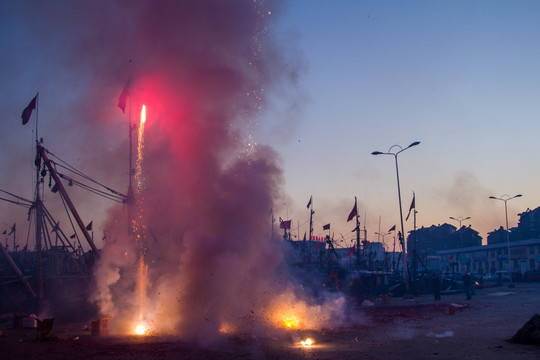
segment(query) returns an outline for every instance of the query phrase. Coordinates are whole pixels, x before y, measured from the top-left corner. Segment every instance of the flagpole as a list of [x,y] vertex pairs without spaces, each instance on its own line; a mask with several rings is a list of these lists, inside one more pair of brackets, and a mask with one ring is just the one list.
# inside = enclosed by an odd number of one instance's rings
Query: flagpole
[[40,195],[40,180],[39,182],[41,163],[41,155],[39,149],[40,144],[38,131],[39,131],[38,123],[39,115],[39,92],[36,93],[36,111],[35,132],[36,136],[35,140],[36,148],[36,153],[35,157],[40,159],[40,165],[35,164],[36,168],[35,203],[34,201],[35,213],[35,230],[38,270],[38,276],[37,299],[40,306],[43,300],[44,295],[43,272],[42,243],[42,220],[43,214],[42,203]]
[[39,139],[38,132],[38,123],[39,105],[39,91],[36,95],[36,121],[35,125],[36,133],[36,144],[37,144]]
[[313,205],[312,196],[310,199],[309,205],[310,203],[310,223],[309,236],[309,240],[313,239],[312,238],[313,228],[313,216],[314,212],[313,209]]
[[414,239],[413,246],[413,290],[416,291],[416,284],[417,266],[417,262],[416,233],[416,216],[417,212],[415,207],[413,213],[413,217],[414,215],[413,222],[413,229]]
[[357,268],[360,269],[360,224],[359,217],[360,217],[357,212],[356,219],[356,233],[357,237],[356,246],[356,256]]

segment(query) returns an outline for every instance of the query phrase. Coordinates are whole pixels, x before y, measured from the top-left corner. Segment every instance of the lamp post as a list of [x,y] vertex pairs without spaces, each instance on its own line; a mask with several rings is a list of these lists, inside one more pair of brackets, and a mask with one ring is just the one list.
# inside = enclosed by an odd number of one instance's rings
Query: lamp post
[[[408,272],[406,256],[405,251],[404,232],[404,228],[402,206],[401,197],[399,176],[398,161],[398,155],[402,152],[421,143],[419,141],[415,141],[408,146],[404,148],[398,145],[394,145],[389,148],[388,152],[375,151],[370,154],[375,155],[393,155],[395,160],[397,183],[398,196],[400,216],[401,232],[401,236],[402,254],[404,267],[404,271],[406,287],[407,292],[409,292],[409,285],[410,281]],[[399,151],[395,152],[391,152],[393,148],[399,148]]]
[[391,232],[382,233],[378,232],[373,233],[376,235],[378,235],[378,241],[382,235],[383,241],[382,240],[383,244],[385,244],[384,239],[385,236],[389,234],[391,234]]
[[450,217],[448,218],[459,222],[459,228],[460,230],[462,221],[464,221],[470,219],[470,217],[462,218],[464,217],[453,218],[455,217]]
[[[455,217],[450,217],[448,218],[459,222],[459,226],[458,230],[460,230],[462,226],[461,225],[462,221],[464,221],[470,219],[470,217],[462,218],[464,217],[460,217],[454,218]],[[463,248],[462,239],[462,235],[463,235],[460,231],[460,249]]]
[[493,196],[488,197],[492,199],[504,201],[505,207],[506,230],[507,243],[508,257],[508,270],[510,273],[510,279],[511,283],[510,283],[509,287],[514,287],[514,285],[512,273],[512,267],[510,255],[509,233],[508,224],[507,206],[507,202],[512,199],[517,198],[522,196],[522,194],[519,194],[511,197],[508,195],[504,194],[500,198]]

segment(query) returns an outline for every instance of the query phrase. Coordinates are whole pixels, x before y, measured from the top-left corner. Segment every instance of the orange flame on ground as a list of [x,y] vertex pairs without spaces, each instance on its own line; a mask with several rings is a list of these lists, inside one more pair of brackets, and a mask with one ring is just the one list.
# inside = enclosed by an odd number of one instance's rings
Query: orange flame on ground
[[135,328],[135,334],[138,335],[145,335],[147,331],[148,330],[146,326],[142,324],[138,324]]
[[307,340],[300,341],[301,345],[304,347],[311,347],[314,343],[314,341],[310,338],[305,339]]

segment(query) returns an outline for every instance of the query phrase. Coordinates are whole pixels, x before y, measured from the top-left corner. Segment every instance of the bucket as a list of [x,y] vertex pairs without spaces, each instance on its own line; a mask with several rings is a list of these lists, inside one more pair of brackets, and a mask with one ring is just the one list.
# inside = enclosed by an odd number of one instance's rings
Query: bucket
[[111,318],[101,318],[101,319],[94,321],[92,321],[91,331],[91,335],[96,336],[100,336],[109,335],[109,319]]

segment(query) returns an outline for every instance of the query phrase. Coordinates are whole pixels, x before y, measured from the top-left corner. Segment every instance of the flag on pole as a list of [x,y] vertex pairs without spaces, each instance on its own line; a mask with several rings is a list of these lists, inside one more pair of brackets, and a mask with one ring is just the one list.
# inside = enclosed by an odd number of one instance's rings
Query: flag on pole
[[10,235],[16,231],[16,224],[15,222],[11,228],[11,231],[7,234]]
[[287,220],[285,221],[281,221],[280,226],[280,228],[285,229],[290,229],[291,227],[291,221],[293,220]]
[[355,196],[355,201],[353,209],[351,211],[348,216],[347,221],[348,222],[354,218],[356,215],[357,217],[357,200]]
[[308,210],[309,209],[311,205],[312,201],[312,196],[311,196],[309,201],[307,205]]
[[86,230],[91,231],[93,226],[93,221],[92,221],[86,226]]
[[31,101],[25,109],[23,110],[21,118],[22,118],[22,124],[25,125],[27,124],[30,118],[33,111],[36,107],[36,104],[38,95],[36,93],[36,95]]
[[131,81],[128,81],[125,86],[122,92],[119,97],[118,104],[118,106],[122,111],[124,114],[127,102],[127,97],[130,95],[129,90]]
[[329,230],[330,228],[330,223],[327,224],[323,226],[323,230]]
[[407,221],[410,215],[412,209],[415,209],[415,194],[413,191],[413,198],[409,209],[408,214],[406,218],[406,222]]
[[4,235],[8,234],[7,233],[7,230],[5,230],[1,233]]
[[396,225],[392,226],[388,231],[388,232],[395,231],[396,227]]

